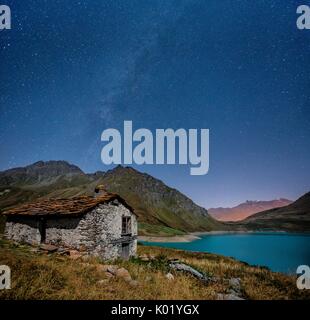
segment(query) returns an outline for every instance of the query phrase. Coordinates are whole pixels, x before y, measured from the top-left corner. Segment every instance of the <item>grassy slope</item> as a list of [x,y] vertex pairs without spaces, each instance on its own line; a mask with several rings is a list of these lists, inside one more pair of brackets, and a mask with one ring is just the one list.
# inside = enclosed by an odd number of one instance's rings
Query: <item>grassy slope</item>
[[155,224],[139,223],[138,232],[139,230],[139,235],[144,236],[157,236],[162,237],[160,236],[166,237],[173,236],[184,235],[187,233],[186,232],[172,228],[165,226],[157,225]]
[[104,176],[102,182],[108,189],[109,191],[118,193],[134,208],[139,218],[141,224],[140,233],[144,235],[150,234],[151,228],[145,229],[144,226],[155,226],[154,230],[161,226],[160,230],[162,234],[170,235],[170,232],[165,232],[165,227],[169,227],[170,231],[175,230],[173,234],[178,234],[186,232],[200,231],[223,230],[227,229],[227,226],[217,221],[207,214],[207,210],[195,205],[192,201],[176,190],[168,187],[159,180],[130,168],[123,168],[119,167]]
[[299,291],[296,287],[296,279],[293,277],[271,272],[264,268],[252,267],[232,259],[212,254],[198,253],[192,253],[178,250],[139,246],[139,254],[151,254],[157,257],[155,261],[151,263],[137,259],[129,261],[116,261],[117,265],[127,268],[134,279],[138,280],[139,284],[137,287],[132,287],[122,279],[114,278],[103,284],[98,284],[99,280],[106,279],[104,274],[96,269],[100,262],[95,259],[86,264],[81,261],[74,261],[62,256],[33,253],[28,246],[14,246],[11,242],[0,241],[0,264],[10,265],[12,273],[12,290],[0,290],[0,299],[215,299],[218,293],[225,293],[229,288],[228,283],[223,280],[207,285],[188,275],[173,272],[175,277],[174,281],[169,281],[164,277],[168,271],[165,263],[166,257],[179,259],[208,274],[222,278],[240,277],[243,295],[247,299],[310,299],[310,294],[306,291]]

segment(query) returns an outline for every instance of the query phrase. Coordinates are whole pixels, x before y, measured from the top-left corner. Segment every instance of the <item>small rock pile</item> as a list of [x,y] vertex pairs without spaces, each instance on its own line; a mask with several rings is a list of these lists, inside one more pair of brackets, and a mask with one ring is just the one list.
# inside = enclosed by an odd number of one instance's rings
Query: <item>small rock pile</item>
[[148,255],[144,254],[137,257],[139,258],[139,259],[144,262],[147,262],[156,260],[156,257],[153,255]]
[[[177,260],[173,260],[175,261],[170,261],[169,267],[172,269],[190,274],[200,280],[207,284],[222,281],[217,277],[211,277],[206,275],[202,273],[190,266]],[[228,281],[229,289],[227,293],[223,294],[217,294],[217,300],[245,300],[242,296],[241,283],[241,278],[231,278],[229,279],[223,279],[221,280]],[[172,280],[173,274],[167,274],[166,277],[168,280]]]
[[32,252],[35,252],[49,254],[54,253],[60,255],[68,256],[69,258],[73,260],[77,260],[81,258],[84,260],[88,258],[88,254],[86,252],[82,252],[77,250],[73,250],[69,248],[54,246],[56,245],[46,244],[42,244],[38,247],[36,247],[32,248]]
[[218,294],[217,296],[217,300],[244,300],[244,298],[242,298],[241,285],[241,279],[239,278],[232,278],[228,280],[229,282],[229,288],[228,293],[224,294]]
[[139,285],[139,281],[133,280],[128,270],[122,267],[121,268],[116,265],[97,265],[96,268],[98,272],[102,272],[104,274],[106,279],[98,281],[98,284],[105,284],[112,278],[117,278],[122,279],[130,285],[130,286],[135,287]]

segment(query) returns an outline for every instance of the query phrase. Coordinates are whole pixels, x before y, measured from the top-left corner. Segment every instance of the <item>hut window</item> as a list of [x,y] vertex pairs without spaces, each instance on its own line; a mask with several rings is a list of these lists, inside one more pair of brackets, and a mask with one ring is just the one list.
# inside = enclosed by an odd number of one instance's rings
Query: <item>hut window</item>
[[122,234],[125,235],[130,234],[131,232],[131,217],[122,217]]

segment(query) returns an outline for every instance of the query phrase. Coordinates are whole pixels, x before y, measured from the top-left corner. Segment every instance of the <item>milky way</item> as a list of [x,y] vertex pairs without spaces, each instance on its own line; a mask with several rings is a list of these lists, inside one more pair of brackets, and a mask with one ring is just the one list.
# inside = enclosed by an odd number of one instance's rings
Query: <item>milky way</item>
[[172,1],[166,0],[154,1],[72,1],[16,1],[1,1],[10,6],[12,13],[12,30],[0,31],[1,76],[0,89],[0,170],[29,164],[38,160],[63,159],[78,165],[85,171],[107,170],[100,160],[100,132],[109,127],[120,128],[125,120],[132,120],[137,126],[153,130],[157,128],[210,128],[210,172],[204,177],[190,177],[187,166],[137,166],[139,170],[148,172],[188,195],[199,204],[209,207],[231,205],[249,199],[270,199],[278,197],[296,198],[310,189],[310,31],[297,29],[296,25],[298,1],[205,1]]

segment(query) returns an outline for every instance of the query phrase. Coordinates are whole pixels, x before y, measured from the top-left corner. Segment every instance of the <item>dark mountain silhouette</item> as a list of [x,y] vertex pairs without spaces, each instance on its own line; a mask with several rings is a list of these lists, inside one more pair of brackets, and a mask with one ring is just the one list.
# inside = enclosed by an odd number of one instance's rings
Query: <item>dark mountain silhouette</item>
[[292,203],[292,200],[282,199],[275,199],[277,200],[263,201],[247,201],[236,206],[231,208],[212,208],[208,209],[209,214],[216,219],[220,221],[240,221],[256,213],[267,210],[280,207],[286,206]]

